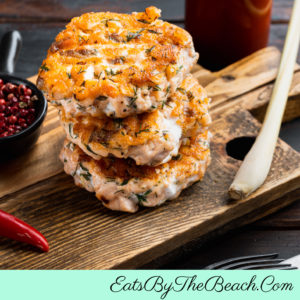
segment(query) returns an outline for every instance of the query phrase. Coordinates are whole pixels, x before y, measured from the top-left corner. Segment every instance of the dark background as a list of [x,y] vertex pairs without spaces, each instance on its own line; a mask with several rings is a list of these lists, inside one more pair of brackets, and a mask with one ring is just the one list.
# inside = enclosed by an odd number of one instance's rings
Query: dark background
[[[23,37],[23,45],[16,69],[16,75],[23,77],[28,77],[36,74],[49,47],[58,32],[63,29],[66,23],[73,17],[85,12],[96,11],[109,11],[123,12],[142,11],[146,6],[154,5],[162,9],[162,18],[180,26],[184,26],[184,0],[105,0],[94,1],[90,0],[46,0],[42,1],[34,0],[0,0],[0,37],[7,31],[15,29],[20,30]],[[144,267],[147,268],[161,267],[166,268],[198,268],[221,259],[242,255],[276,252],[280,253],[280,257],[287,258],[294,255],[300,254],[300,201],[282,210],[253,224],[237,229],[221,236],[216,232],[204,242],[195,241]],[[282,49],[293,2],[292,0],[274,0],[269,44]],[[283,125],[281,132],[281,137],[300,152],[300,118],[292,122]],[[300,52],[297,60],[300,62]],[[300,200],[300,189],[298,192]]]

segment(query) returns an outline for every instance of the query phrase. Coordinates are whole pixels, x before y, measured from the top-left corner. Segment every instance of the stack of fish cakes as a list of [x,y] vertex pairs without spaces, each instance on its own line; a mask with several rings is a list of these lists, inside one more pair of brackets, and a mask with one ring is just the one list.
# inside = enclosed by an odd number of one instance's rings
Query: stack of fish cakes
[[176,198],[183,189],[202,178],[210,161],[209,139],[210,135],[208,128],[211,121],[208,111],[210,102],[205,91],[189,73],[199,57],[194,49],[191,36],[183,29],[158,19],[161,11],[154,7],[148,7],[145,12],[128,14],[107,13],[90,13],[74,18],[58,36],[50,48],[47,57],[41,66],[37,83],[50,102],[58,108],[62,125],[66,132],[67,137],[60,155],[66,173],[73,176],[76,184],[96,194],[103,204],[110,209],[135,212],[139,206],[157,206],[167,200]]

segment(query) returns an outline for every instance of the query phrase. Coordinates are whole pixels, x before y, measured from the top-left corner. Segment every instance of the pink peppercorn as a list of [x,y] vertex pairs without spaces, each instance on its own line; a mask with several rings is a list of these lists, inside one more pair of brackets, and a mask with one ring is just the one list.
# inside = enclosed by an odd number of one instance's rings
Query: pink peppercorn
[[3,137],[10,136],[23,130],[33,123],[36,117],[34,105],[34,101],[37,97],[32,96],[32,90],[24,85],[17,85],[10,83],[5,83],[0,77],[0,138]]

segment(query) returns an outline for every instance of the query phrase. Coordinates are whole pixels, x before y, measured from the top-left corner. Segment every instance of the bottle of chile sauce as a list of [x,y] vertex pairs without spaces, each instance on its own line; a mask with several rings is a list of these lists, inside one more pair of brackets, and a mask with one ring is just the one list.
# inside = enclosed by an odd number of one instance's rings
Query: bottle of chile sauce
[[186,19],[185,28],[190,32],[193,37],[196,49],[200,54],[199,64],[211,70],[218,70],[262,48],[267,46],[269,33],[272,3],[272,0],[186,0]]

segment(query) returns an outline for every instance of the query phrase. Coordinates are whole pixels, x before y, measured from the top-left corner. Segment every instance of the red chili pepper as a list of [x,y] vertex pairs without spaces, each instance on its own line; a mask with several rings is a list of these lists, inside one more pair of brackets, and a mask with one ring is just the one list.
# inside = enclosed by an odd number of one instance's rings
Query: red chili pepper
[[37,247],[43,251],[48,252],[49,250],[49,246],[47,241],[43,235],[38,231],[34,228],[21,220],[1,210],[0,211],[0,235],[19,241],[27,243]]

